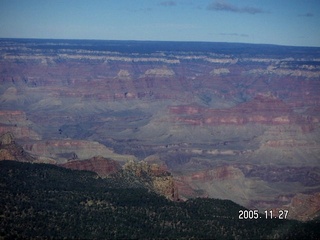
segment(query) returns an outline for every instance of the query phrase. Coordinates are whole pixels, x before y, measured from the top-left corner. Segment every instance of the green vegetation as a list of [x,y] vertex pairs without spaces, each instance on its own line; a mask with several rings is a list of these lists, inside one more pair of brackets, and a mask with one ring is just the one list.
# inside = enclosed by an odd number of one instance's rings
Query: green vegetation
[[34,238],[47,239],[91,239],[95,238],[104,239],[151,239],[164,238],[197,239],[260,239],[273,238],[296,239],[314,239],[320,236],[319,226],[319,220],[306,223],[287,220],[238,220],[239,210],[244,208],[230,201],[213,199],[195,199],[184,202],[172,202],[140,186],[128,185],[128,181],[123,177],[102,179],[92,172],[70,170],[47,164],[35,164],[10,161],[0,161],[0,239]]

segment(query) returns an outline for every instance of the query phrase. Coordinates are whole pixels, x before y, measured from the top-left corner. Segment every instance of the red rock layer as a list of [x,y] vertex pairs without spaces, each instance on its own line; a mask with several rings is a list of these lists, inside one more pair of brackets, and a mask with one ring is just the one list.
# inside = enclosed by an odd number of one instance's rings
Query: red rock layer
[[[316,218],[320,216],[320,194],[318,191],[317,193],[307,194],[300,193],[296,194],[293,196],[285,197],[291,199],[290,203],[288,204],[283,204],[283,205],[280,204],[276,202],[271,204],[266,204],[272,211],[272,213],[274,217],[278,217],[281,210],[282,211],[286,211],[287,213],[287,218],[289,219],[293,219],[301,221],[309,221]],[[276,204],[280,206],[275,208],[269,207]]]
[[98,156],[90,159],[84,160],[77,160],[68,162],[60,165],[66,168],[77,170],[85,170],[95,172],[101,177],[105,177],[118,171],[122,168],[121,167],[119,163],[113,160],[101,157],[102,156]]
[[290,124],[295,123],[303,125],[312,125],[312,123],[317,121],[311,117],[305,117],[294,113],[289,106],[279,99],[269,96],[259,95],[250,101],[240,104],[235,107],[223,109],[210,109],[195,105],[176,106],[170,107],[169,111],[173,116],[174,121],[178,121],[190,124],[198,125],[233,124],[260,123],[258,124]]

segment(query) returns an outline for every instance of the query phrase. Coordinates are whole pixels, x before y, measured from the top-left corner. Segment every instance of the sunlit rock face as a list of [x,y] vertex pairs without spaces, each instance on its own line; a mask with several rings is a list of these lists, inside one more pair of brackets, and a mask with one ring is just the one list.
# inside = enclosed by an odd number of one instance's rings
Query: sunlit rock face
[[[1,39],[0,47],[0,134],[13,133],[16,142],[39,161],[61,163],[91,159],[99,155],[104,158],[112,159],[123,165],[129,160],[143,161],[159,166],[172,174],[173,179],[154,181],[155,186],[174,185],[181,199],[200,196],[230,199],[247,207],[270,208],[297,206],[295,198],[300,199],[306,207],[307,202],[319,193],[320,131],[320,48],[312,48],[240,44],[206,43],[139,42],[50,40],[11,40]],[[304,211],[307,218],[317,216],[317,211]],[[11,156],[7,148],[2,154],[7,158]],[[286,169],[292,169],[291,177],[287,177]],[[292,215],[297,218],[302,208]]]
[[134,174],[136,176],[144,183],[150,188],[159,194],[164,196],[169,199],[174,200],[178,200],[178,194],[175,185],[173,177],[170,173],[157,164],[151,164],[151,165],[144,161],[140,162],[130,161],[124,165],[124,170]]

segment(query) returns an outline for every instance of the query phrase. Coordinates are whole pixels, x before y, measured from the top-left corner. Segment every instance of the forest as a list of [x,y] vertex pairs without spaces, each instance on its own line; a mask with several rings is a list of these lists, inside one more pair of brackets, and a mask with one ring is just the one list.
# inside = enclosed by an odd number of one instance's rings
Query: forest
[[23,238],[32,239],[316,239],[320,236],[319,219],[304,223],[293,220],[266,219],[262,214],[261,219],[249,220],[238,220],[239,210],[245,208],[228,200],[224,200],[204,198],[191,199],[187,201],[171,201],[133,182],[130,178],[123,175],[119,177],[100,178],[94,173],[86,171],[76,171],[48,164],[25,163],[13,161],[0,161],[0,239],[19,239]]

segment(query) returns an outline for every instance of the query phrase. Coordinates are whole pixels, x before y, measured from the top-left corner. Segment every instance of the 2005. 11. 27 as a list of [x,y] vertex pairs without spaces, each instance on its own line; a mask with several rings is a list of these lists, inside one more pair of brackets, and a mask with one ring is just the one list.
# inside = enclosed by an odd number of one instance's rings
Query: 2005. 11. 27
[[282,220],[283,219],[287,219],[289,211],[287,210],[279,210],[278,209],[277,214],[274,214],[273,210],[266,210],[264,211],[264,215],[260,214],[259,215],[259,210],[255,209],[256,210],[239,210],[239,214],[238,217],[240,220],[253,219],[263,219],[261,218],[270,219],[278,219]]

